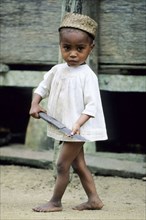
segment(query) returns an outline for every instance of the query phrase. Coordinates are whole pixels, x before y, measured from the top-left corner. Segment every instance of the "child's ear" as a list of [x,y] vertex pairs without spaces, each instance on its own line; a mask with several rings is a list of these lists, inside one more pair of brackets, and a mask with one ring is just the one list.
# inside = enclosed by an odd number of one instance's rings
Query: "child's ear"
[[95,45],[94,41],[91,45],[91,52],[94,47]]

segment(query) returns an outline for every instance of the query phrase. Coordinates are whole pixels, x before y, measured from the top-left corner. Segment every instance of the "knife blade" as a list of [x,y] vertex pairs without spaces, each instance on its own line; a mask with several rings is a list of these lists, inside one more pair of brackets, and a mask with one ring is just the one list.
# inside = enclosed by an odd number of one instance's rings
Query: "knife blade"
[[39,112],[40,119],[41,117],[44,121],[48,122],[48,123],[53,125],[63,133],[69,137],[73,139],[77,139],[81,141],[87,141],[87,139],[86,139],[82,136],[77,134],[71,135],[71,133],[72,131],[66,127],[66,126],[56,119],[48,115],[44,112]]

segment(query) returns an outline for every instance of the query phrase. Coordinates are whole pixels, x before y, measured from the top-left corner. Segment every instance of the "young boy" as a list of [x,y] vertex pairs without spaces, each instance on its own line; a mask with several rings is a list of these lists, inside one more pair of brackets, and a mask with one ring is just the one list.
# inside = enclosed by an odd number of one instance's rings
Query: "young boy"
[[[73,131],[70,135],[79,134],[85,137],[88,141],[105,140],[107,136],[103,112],[100,95],[97,76],[95,74],[86,63],[87,58],[94,46],[94,41],[97,25],[97,23],[88,16],[71,13],[67,13],[64,18],[59,29],[60,45],[61,53],[63,58],[66,63],[55,65],[50,71],[45,74],[44,79],[39,85],[35,91],[35,92],[30,111],[30,115],[35,118],[39,118],[39,111],[46,111],[40,105],[41,99],[48,97],[48,108],[47,110],[48,114],[60,121]],[[70,166],[72,166],[74,170],[78,175],[88,198],[87,202],[86,202],[74,207],[77,210],[100,209],[104,206],[96,191],[95,185],[92,176],[85,163],[83,147],[84,143],[67,136],[63,134],[51,125],[48,125],[48,130],[47,135],[57,140],[63,141],[63,143],[57,164],[57,177],[52,198],[47,203],[32,209],[38,212],[45,212],[62,211],[62,205],[61,201],[64,193],[69,181],[69,174]]]

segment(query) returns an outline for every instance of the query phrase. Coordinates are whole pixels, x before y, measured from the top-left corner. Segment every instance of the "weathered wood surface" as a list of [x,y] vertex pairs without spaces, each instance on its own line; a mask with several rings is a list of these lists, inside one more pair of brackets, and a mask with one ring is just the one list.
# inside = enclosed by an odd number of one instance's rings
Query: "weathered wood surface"
[[[99,0],[93,0],[87,1],[89,0],[83,0],[82,9],[82,14],[88,15],[89,16],[93,19],[98,23],[99,17],[98,19],[99,4]],[[99,30],[97,29],[95,40],[95,46],[89,57],[89,64],[93,71],[96,73],[98,72],[98,57],[99,53],[98,55],[99,39],[98,41]]]
[[[129,75],[111,74],[100,74],[98,75],[100,88],[101,90],[114,91],[121,91],[140,92],[146,92],[146,76],[135,76]],[[0,86],[11,86],[26,87],[30,87],[35,88],[43,78],[43,76],[45,72],[37,71],[10,71],[4,74],[0,74]]]
[[[63,0],[42,0],[33,1],[25,0],[27,1],[17,0],[1,0],[1,63],[24,63],[54,64],[58,62],[58,36],[57,31],[61,18]],[[99,58],[99,62],[105,64],[145,64],[146,62],[146,10],[146,0],[115,0],[101,0],[103,1],[95,0],[83,0],[81,11],[84,13],[98,20],[99,26],[98,41],[99,47],[98,52]],[[91,62],[95,65],[95,61],[97,64],[97,55],[93,54]],[[81,1],[72,1],[68,0],[70,6],[70,10],[73,10],[73,2],[77,3]]]
[[1,63],[27,63],[43,63],[41,64],[51,63],[52,64],[57,62],[58,54],[58,36],[57,38],[58,27],[60,23],[61,12],[61,8],[62,0],[31,0],[33,1],[25,0],[26,1],[18,0],[1,0],[1,40]]
[[115,0],[101,0],[100,3],[100,13],[99,34],[100,32],[99,39],[100,48],[99,55],[99,63],[118,64],[146,64],[146,0]]
[[111,74],[113,75],[104,74],[100,74],[99,77],[99,81],[100,89],[102,90],[111,91],[128,92],[146,92],[146,76],[142,76],[124,75],[117,75]]
[[9,72],[2,74],[0,74],[0,86],[11,86],[28,87],[33,87],[31,88],[37,87],[40,82],[41,80],[42,82],[43,77],[46,72],[40,71],[9,71]]

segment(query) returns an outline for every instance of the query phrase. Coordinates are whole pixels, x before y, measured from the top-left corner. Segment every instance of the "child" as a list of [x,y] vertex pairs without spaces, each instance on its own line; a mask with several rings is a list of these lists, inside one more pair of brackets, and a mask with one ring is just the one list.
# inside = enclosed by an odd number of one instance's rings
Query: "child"
[[[88,16],[71,13],[67,13],[64,18],[59,29],[60,47],[62,56],[66,63],[56,65],[49,71],[45,74],[44,79],[39,85],[35,91],[35,92],[30,111],[30,115],[35,118],[39,118],[38,112],[45,111],[39,104],[43,98],[48,97],[48,106],[47,113],[53,117],[60,121],[73,131],[70,135],[80,134],[90,141],[103,140],[107,139],[106,129],[105,124],[100,95],[97,77],[95,74],[86,63],[87,58],[94,46],[94,41],[97,23]],[[84,143],[67,136],[63,134],[51,125],[48,125],[47,135],[57,140],[63,141],[63,146],[62,146],[57,164],[57,177],[52,198],[47,203],[34,208],[32,210],[39,212],[47,212],[62,211],[62,207],[61,200],[69,181],[69,174],[70,166],[72,166],[74,170],[78,175],[88,198],[87,202],[86,202],[74,207],[75,210],[86,210],[90,209],[97,210],[102,208],[103,204],[96,191],[95,185],[92,176],[85,163],[83,147]]]

